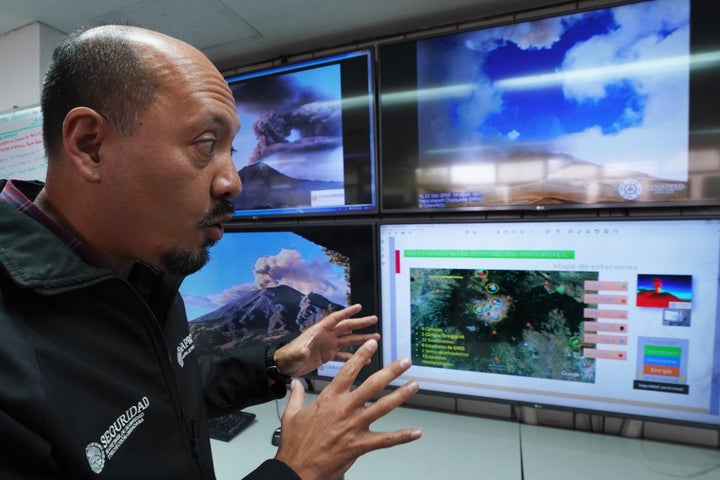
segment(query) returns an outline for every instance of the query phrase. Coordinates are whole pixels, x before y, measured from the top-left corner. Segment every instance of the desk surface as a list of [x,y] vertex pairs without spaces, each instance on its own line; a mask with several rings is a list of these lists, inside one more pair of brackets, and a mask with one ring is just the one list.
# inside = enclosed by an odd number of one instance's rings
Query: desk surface
[[[391,448],[371,452],[360,458],[345,475],[345,480],[375,479],[379,480],[411,478],[415,480],[454,478],[521,479],[519,425],[511,422],[405,408],[398,408],[373,424],[373,431],[387,431],[410,427],[420,427],[424,436],[417,441]],[[280,424],[277,412],[284,410],[285,400],[281,400],[277,406],[274,402],[245,409],[257,415],[256,421],[229,443],[211,440],[217,480],[238,480],[258,466],[263,460],[273,457],[276,449],[270,442],[272,433]],[[315,397],[308,395],[308,401]]]
[[682,479],[705,480],[720,480],[720,451],[717,450],[585,432],[521,424],[522,454],[524,480],[578,480],[606,480],[610,478],[640,480]]
[[[370,453],[360,458],[345,475],[345,480],[427,479],[530,480],[606,480],[610,478],[640,480],[679,479],[720,480],[720,450],[701,448],[571,430],[520,424],[514,422],[408,408],[398,408],[374,424],[372,429],[386,431],[415,426],[423,429],[423,437],[412,443]],[[263,461],[274,456],[276,449],[270,442],[273,431],[280,425],[278,414],[285,408],[285,399],[246,409],[257,415],[256,421],[230,442],[211,441],[217,480],[239,480],[254,469]],[[315,397],[308,394],[308,402]]]

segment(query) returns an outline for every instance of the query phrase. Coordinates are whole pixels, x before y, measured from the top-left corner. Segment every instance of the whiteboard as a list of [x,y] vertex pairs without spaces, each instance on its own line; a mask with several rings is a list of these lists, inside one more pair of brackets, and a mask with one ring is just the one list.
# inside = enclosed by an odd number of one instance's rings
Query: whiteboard
[[24,180],[45,180],[47,163],[43,146],[42,127],[42,116],[40,107],[37,106],[0,114],[0,178]]

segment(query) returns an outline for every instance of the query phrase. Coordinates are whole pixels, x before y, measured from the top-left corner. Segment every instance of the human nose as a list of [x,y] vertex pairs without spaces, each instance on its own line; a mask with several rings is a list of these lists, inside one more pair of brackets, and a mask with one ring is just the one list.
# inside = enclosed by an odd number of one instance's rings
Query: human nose
[[221,167],[214,179],[212,187],[213,189],[212,193],[215,198],[232,198],[240,194],[242,187],[241,179],[230,154],[224,156],[223,160],[220,163]]

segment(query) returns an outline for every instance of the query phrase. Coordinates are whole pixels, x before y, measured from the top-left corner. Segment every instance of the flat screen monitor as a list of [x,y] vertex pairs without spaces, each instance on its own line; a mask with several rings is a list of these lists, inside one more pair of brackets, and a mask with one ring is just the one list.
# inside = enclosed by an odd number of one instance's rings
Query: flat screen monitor
[[234,142],[234,160],[243,184],[243,190],[233,201],[236,217],[274,217],[305,215],[336,215],[377,212],[375,106],[373,72],[373,49],[355,51],[261,70],[227,78],[235,100],[241,125]]
[[412,358],[413,366],[395,385],[417,378],[424,392],[581,412],[596,412],[624,418],[639,418],[720,427],[720,327],[718,290],[720,275],[720,219],[654,220],[617,220],[485,223],[386,223],[379,225],[382,353],[384,366],[399,357]]
[[540,210],[555,208],[682,206],[720,204],[720,116],[720,94],[716,85],[720,70],[720,44],[710,2],[683,0],[652,0],[563,15],[388,44],[379,46],[381,210],[385,212],[509,209]]
[[[375,267],[375,225],[371,223],[333,224],[238,227],[229,226],[225,235],[211,250],[210,260],[202,269],[186,278],[180,288],[197,352],[201,356],[220,356],[241,350],[249,345],[288,342],[329,313],[358,302],[364,307],[360,315],[377,314]],[[316,378],[333,378],[342,364],[331,360],[309,376]],[[377,368],[378,358],[360,374],[360,378]],[[364,330],[368,332],[378,332],[378,325]]]

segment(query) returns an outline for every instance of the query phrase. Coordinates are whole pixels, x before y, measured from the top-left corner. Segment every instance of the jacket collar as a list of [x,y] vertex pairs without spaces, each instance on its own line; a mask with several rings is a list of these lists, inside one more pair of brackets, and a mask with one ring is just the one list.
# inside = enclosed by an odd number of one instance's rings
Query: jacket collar
[[50,294],[85,286],[117,275],[112,269],[94,267],[84,262],[64,243],[56,236],[40,224],[11,205],[0,202],[0,265],[19,286],[36,289]]
[[[78,249],[77,242],[68,242],[68,234],[58,235],[48,228],[47,222],[26,214],[10,204],[0,201],[0,267],[5,269],[16,284],[48,294],[58,293],[83,287],[110,278],[120,279],[113,268],[106,266],[105,261],[98,261],[93,254],[88,258],[88,249]],[[131,273],[130,283],[148,304],[160,304],[167,309],[166,302],[172,299],[182,281],[182,277],[157,272],[150,266],[137,262]],[[34,198],[43,186],[42,182],[21,182],[28,195]],[[5,185],[6,180],[0,180],[0,192]]]

